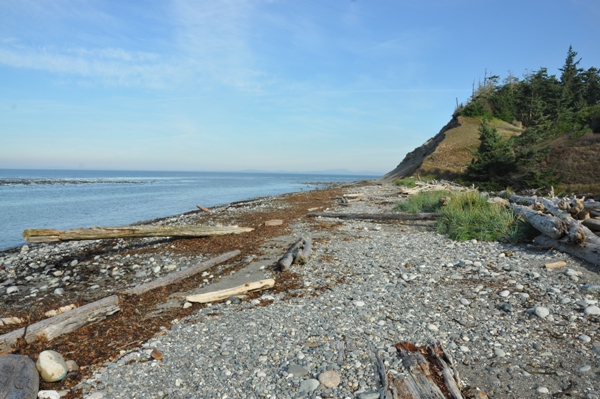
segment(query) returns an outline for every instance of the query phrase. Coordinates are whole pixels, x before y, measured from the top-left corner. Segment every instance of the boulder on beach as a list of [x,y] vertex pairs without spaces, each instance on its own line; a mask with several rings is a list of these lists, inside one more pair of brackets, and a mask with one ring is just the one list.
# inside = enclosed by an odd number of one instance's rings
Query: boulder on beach
[[0,398],[7,399],[33,399],[37,398],[39,387],[39,376],[34,363],[31,359],[26,356],[9,354],[0,356]]

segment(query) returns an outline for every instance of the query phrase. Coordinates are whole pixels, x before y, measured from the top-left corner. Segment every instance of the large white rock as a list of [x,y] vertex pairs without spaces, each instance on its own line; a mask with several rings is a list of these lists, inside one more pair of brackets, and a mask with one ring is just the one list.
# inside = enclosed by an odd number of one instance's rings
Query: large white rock
[[60,353],[50,350],[41,352],[36,363],[36,367],[44,381],[49,382],[54,382],[62,380],[66,375],[68,371],[68,368],[64,359]]

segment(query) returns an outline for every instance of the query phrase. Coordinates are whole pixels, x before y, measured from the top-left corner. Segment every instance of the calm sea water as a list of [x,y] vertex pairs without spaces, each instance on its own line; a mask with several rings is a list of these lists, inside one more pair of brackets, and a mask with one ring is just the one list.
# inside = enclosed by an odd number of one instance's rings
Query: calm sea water
[[211,206],[263,196],[314,189],[315,185],[309,182],[345,182],[374,178],[366,176],[254,173],[110,171],[58,170],[0,170],[0,251],[25,244],[21,235],[23,230],[31,228],[48,228],[65,229],[81,227],[124,225],[139,221],[174,215],[197,209],[195,205]]

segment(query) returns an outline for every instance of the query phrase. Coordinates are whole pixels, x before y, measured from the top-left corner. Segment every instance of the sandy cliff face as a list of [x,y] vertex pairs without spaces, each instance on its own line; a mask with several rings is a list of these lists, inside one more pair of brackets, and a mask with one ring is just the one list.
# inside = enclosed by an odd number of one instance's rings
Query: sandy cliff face
[[412,176],[421,166],[426,157],[434,153],[438,146],[445,138],[446,133],[448,130],[461,126],[457,118],[453,118],[448,124],[443,127],[437,135],[427,141],[422,145],[406,155],[403,161],[393,170],[389,172],[380,179],[383,181],[392,181],[396,179],[408,176]]
[[[473,118],[459,116],[454,118],[442,128],[438,134],[413,151],[407,154],[403,161],[393,170],[380,179],[385,182],[390,182],[396,179],[416,175],[424,176],[433,175],[439,178],[453,179],[465,171],[467,164],[473,159],[468,149],[476,149],[479,145],[479,128],[481,120]],[[499,120],[494,120],[492,123],[505,138],[521,133],[521,128]]]

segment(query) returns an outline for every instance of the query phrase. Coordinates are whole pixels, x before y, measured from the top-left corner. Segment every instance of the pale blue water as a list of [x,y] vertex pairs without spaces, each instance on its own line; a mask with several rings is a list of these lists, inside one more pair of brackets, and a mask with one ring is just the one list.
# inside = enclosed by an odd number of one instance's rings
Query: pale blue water
[[368,176],[255,173],[114,171],[57,170],[0,170],[0,250],[23,245],[22,231],[31,228],[48,228],[65,229],[81,227],[123,225],[145,220],[174,215],[197,209],[195,205],[211,206],[263,196],[314,189],[315,185],[306,182],[345,182],[370,179],[374,176]]

